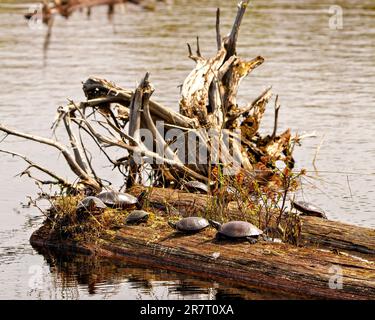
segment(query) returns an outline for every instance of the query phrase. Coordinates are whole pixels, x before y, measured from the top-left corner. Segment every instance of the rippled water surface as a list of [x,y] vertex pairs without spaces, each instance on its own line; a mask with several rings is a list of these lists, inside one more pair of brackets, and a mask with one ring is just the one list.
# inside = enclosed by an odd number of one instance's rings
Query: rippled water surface
[[[267,86],[272,85],[274,92],[279,94],[282,107],[280,117],[280,130],[290,127],[295,133],[316,132],[316,137],[306,139],[296,151],[296,161],[299,168],[307,168],[308,175],[303,182],[303,189],[299,196],[325,209],[330,219],[371,227],[375,227],[375,145],[374,141],[375,99],[375,8],[373,0],[357,1],[343,0],[336,3],[343,7],[343,30],[329,29],[329,11],[332,1],[324,0],[289,1],[273,0],[263,1],[255,0],[247,12],[240,32],[238,53],[244,57],[264,56],[267,61],[242,83],[239,102],[244,103],[252,100]],[[50,127],[57,106],[66,104],[67,98],[78,100],[84,99],[80,82],[91,75],[101,76],[127,88],[133,88],[146,71],[151,72],[151,79],[156,89],[154,95],[156,100],[176,109],[179,93],[178,87],[194,65],[187,58],[186,42],[193,42],[196,35],[201,37],[201,49],[204,55],[212,55],[215,51],[214,23],[216,6],[222,7],[222,32],[228,32],[236,10],[234,1],[183,1],[175,0],[166,5],[157,5],[156,11],[146,11],[134,6],[127,6],[125,11],[117,10],[112,22],[107,21],[106,8],[95,8],[89,20],[84,13],[76,13],[68,20],[59,17],[55,23],[47,56],[43,55],[43,43],[46,30],[27,25],[22,15],[34,4],[23,1],[0,1],[0,121],[7,124],[38,135],[51,136]],[[240,297],[249,298],[272,297],[272,295],[190,278],[177,274],[145,269],[129,265],[115,265],[106,261],[96,261],[37,254],[30,246],[28,238],[44,219],[36,209],[22,207],[21,202],[27,202],[26,195],[35,196],[38,188],[26,178],[14,177],[26,167],[20,160],[0,154],[1,191],[0,196],[0,298],[125,298],[132,299],[155,298],[217,298]],[[1,143],[1,148],[26,153],[31,158],[57,170],[63,175],[70,176],[58,155],[51,150],[35,144],[26,143],[11,137]],[[262,130],[271,132],[273,121],[272,106],[266,114]],[[115,179],[107,168],[102,168],[110,179]],[[35,287],[35,277],[41,279],[41,285]],[[316,154],[315,169],[311,163]],[[99,167],[102,163],[99,156],[96,162]]]

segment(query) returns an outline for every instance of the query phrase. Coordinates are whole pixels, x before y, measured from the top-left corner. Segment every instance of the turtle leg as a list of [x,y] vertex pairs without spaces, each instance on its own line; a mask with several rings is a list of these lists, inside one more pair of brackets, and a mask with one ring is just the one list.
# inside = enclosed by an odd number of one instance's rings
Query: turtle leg
[[215,236],[215,239],[218,241],[223,240],[225,238],[222,234],[221,235],[218,231]]
[[257,238],[251,237],[246,237],[246,240],[251,244],[255,244],[257,242]]
[[140,222],[143,223],[147,223],[148,221],[149,216],[146,216],[142,218]]

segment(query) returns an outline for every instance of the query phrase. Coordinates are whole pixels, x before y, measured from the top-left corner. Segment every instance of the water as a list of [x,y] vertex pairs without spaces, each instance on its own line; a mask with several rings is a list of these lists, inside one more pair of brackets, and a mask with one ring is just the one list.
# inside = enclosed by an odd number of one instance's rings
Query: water
[[[298,167],[308,169],[300,196],[325,209],[330,219],[375,228],[375,162],[375,144],[373,140],[375,112],[375,7],[372,0],[360,1],[342,0],[344,28],[340,30],[329,29],[329,11],[332,1],[324,0],[289,1],[273,0],[269,1],[254,1],[244,20],[240,34],[238,50],[242,57],[264,56],[266,61],[242,83],[239,101],[244,104],[252,100],[269,85],[280,95],[281,109],[279,131],[289,127],[295,132],[317,132],[317,137],[303,140],[303,145],[296,150],[295,156]],[[195,36],[200,34],[202,55],[212,55],[215,51],[214,21],[216,7],[220,5],[222,12],[222,34],[228,32],[236,10],[234,1],[175,1],[167,5],[158,5],[157,11],[145,12],[134,6],[128,6],[125,12],[116,11],[113,24],[107,21],[106,8],[95,8],[89,21],[83,13],[75,13],[69,21],[58,17],[54,25],[50,47],[45,62],[43,58],[43,40],[46,30],[30,28],[21,15],[33,4],[23,1],[0,1],[0,121],[28,132],[51,137],[50,127],[57,106],[66,104],[67,97],[78,101],[84,99],[80,83],[91,75],[103,77],[127,88],[133,88],[147,70],[151,73],[151,79],[156,89],[153,98],[176,109],[179,92],[178,86],[194,65],[187,57],[186,42],[194,42]],[[39,189],[26,177],[14,177],[26,168],[21,160],[0,153],[1,192],[0,197],[0,298],[63,298],[89,298],[164,299],[174,298],[213,299],[223,297],[263,298],[276,297],[258,290],[248,290],[182,275],[128,265],[117,266],[107,261],[93,261],[89,259],[43,256],[33,250],[28,241],[31,234],[44,219],[37,209],[23,207],[20,202],[27,203],[27,196],[35,196]],[[60,157],[52,150],[10,137],[1,143],[1,148],[25,153],[33,160],[55,169],[63,176],[72,177]],[[272,132],[273,114],[271,104],[265,117],[262,131]],[[318,173],[314,172],[312,160],[323,138],[315,163]],[[101,168],[109,179],[116,179],[108,168]],[[100,167],[102,160],[98,154],[96,165]]]

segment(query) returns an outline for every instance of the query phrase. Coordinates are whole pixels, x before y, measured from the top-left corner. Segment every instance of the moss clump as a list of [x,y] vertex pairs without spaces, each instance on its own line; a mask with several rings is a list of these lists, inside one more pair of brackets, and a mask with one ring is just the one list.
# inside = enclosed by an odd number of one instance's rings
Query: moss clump
[[124,224],[124,220],[128,212],[123,210],[108,208],[101,212],[77,212],[76,208],[83,196],[65,196],[58,196],[52,203],[51,207],[47,213],[47,218],[45,222],[49,227],[50,231],[50,237],[54,238],[69,239],[75,241],[79,241],[96,242],[103,233],[120,228]]

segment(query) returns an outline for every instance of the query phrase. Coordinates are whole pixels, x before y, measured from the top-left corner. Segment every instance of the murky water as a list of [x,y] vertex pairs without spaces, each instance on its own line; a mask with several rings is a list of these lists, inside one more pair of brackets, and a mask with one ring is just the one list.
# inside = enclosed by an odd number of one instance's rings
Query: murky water
[[[375,227],[375,161],[374,125],[375,115],[375,7],[373,0],[357,1],[343,0],[339,2],[343,9],[343,30],[329,29],[329,8],[333,2],[328,0],[285,1],[279,0],[265,1],[255,0],[246,15],[241,29],[239,41],[239,54],[244,57],[264,56],[267,61],[242,83],[240,103],[253,100],[266,86],[272,85],[274,92],[279,94],[282,105],[279,130],[289,127],[295,132],[317,132],[317,137],[304,140],[296,152],[297,166],[307,168],[309,173],[304,181],[301,196],[325,209],[330,219],[371,227]],[[125,12],[118,10],[112,23],[108,22],[105,8],[94,8],[90,20],[82,13],[77,13],[68,20],[58,18],[54,26],[49,50],[45,62],[43,58],[43,40],[46,30],[27,25],[21,14],[29,9],[32,4],[24,1],[0,1],[0,121],[38,135],[51,136],[49,129],[57,106],[65,104],[67,97],[78,101],[83,99],[80,82],[91,75],[101,76],[131,89],[147,70],[151,73],[151,79],[156,89],[155,99],[176,109],[179,92],[178,86],[194,65],[187,57],[186,44],[199,33],[203,55],[212,55],[215,50],[214,24],[216,6],[222,7],[222,33],[228,31],[235,13],[235,1],[174,1],[168,5],[159,5],[155,12],[147,12],[133,6],[127,6]],[[104,261],[79,261],[40,255],[31,248],[28,241],[31,234],[40,224],[43,218],[36,209],[21,207],[27,195],[34,196],[38,191],[37,187],[26,178],[14,177],[26,167],[20,160],[0,154],[1,191],[0,196],[0,298],[125,298],[129,299],[210,298],[237,296],[248,298],[271,297],[255,291],[245,290],[198,279],[187,279],[183,275],[139,268],[127,265],[120,266]],[[20,141],[14,138],[7,138],[0,147],[21,152],[69,177],[63,162],[53,150]],[[273,115],[271,106],[265,117],[263,130],[272,131]],[[316,158],[316,173],[312,162],[319,143],[321,146]],[[108,168],[102,168],[109,179],[116,180]],[[96,162],[99,167],[102,161],[99,156]]]

